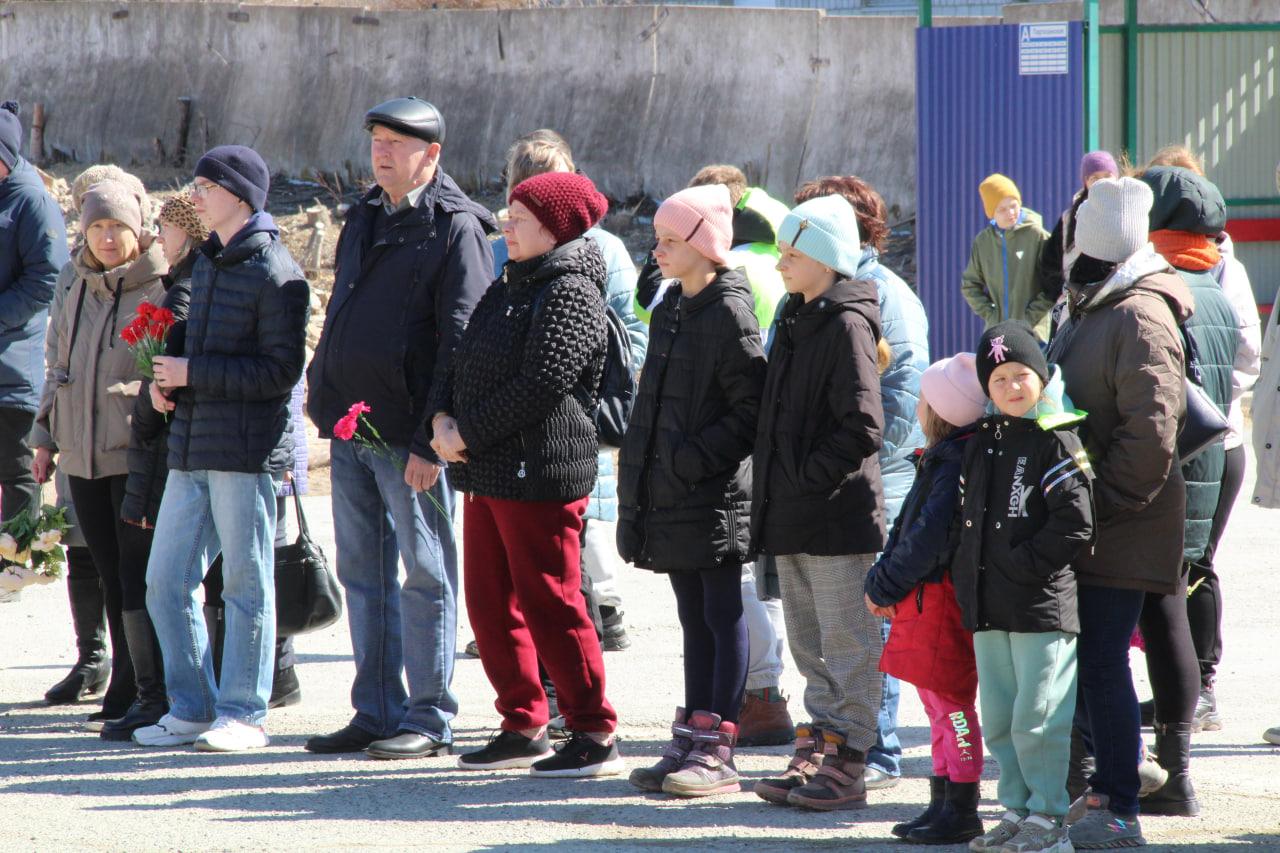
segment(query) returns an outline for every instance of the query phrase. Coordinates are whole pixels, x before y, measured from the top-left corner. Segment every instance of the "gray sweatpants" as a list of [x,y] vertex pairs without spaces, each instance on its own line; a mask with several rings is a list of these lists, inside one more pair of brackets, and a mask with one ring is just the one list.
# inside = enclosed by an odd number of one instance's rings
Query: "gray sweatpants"
[[865,579],[874,562],[874,553],[830,557],[801,554],[776,557],[788,641],[797,667],[806,680],[804,706],[816,727],[843,734],[849,747],[864,752],[877,742],[877,721],[881,703],[882,677],[878,668],[883,646],[881,619],[868,612],[863,601]]

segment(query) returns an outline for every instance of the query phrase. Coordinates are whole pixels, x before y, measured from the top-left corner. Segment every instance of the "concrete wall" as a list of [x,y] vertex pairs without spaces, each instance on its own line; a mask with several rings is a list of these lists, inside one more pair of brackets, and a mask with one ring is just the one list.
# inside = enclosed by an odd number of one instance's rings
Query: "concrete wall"
[[739,163],[782,198],[808,177],[837,172],[862,174],[905,214],[915,208],[914,18],[829,18],[816,11],[637,6],[503,11],[362,12],[350,9],[175,3],[16,2],[0,6],[0,95],[22,99],[26,124],[35,100],[47,107],[46,145],[81,161],[150,162],[177,148],[178,97],[195,99],[190,152],[229,142],[254,145],[275,170],[297,175],[308,169],[366,174],[367,144],[360,122],[364,109],[391,97],[413,93],[436,102],[446,116],[445,168],[467,182],[497,177],[505,149],[514,137],[540,126],[556,127],[571,140],[583,168],[615,199],[645,193],[659,198],[683,186],[698,167],[716,161]]
[[[1143,0],[1138,5],[1140,24],[1202,24],[1215,22],[1224,23],[1274,23],[1280,16],[1280,11],[1275,0],[1205,0],[1205,5],[1214,18],[1207,18],[1190,0]],[[1080,20],[1083,14],[1083,2],[1079,0],[1062,0],[1062,2],[1026,4],[1011,3],[1002,7],[1005,22]],[[1102,25],[1120,25],[1124,23],[1125,0],[1101,0],[1099,12]]]

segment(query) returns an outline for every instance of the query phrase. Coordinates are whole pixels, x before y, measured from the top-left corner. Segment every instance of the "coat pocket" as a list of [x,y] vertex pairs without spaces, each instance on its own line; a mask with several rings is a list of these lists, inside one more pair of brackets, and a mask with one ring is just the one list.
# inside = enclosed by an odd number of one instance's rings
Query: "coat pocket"
[[[138,380],[131,383],[118,383],[107,388],[98,417],[102,419],[103,451],[108,453],[126,451],[130,444],[132,415],[137,392]],[[134,386],[132,395],[125,392],[129,386]]]

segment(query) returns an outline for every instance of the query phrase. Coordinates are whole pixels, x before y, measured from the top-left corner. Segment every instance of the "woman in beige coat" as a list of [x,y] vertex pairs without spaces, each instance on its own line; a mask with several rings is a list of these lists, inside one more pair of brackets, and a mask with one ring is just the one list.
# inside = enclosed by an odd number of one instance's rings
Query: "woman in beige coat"
[[113,180],[91,186],[82,199],[81,224],[85,243],[68,264],[72,283],[58,314],[50,319],[58,340],[57,352],[48,367],[37,423],[42,432],[32,469],[37,482],[44,483],[52,474],[55,456],[68,480],[79,523],[101,577],[112,646],[113,673],[101,711],[90,716],[88,728],[99,731],[106,722],[123,717],[139,694],[129,644],[154,647],[153,633],[145,612],[145,572],[151,532],[122,522],[120,512],[127,478],[131,412],[142,381],[132,352],[119,335],[145,300],[158,304],[163,296],[162,275],[168,270],[161,248],[143,228],[143,202],[132,188]]

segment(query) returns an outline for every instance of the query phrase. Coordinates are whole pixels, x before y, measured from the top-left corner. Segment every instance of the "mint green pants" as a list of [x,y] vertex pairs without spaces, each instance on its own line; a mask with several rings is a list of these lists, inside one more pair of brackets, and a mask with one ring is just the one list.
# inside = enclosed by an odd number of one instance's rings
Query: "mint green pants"
[[1036,813],[1063,818],[1070,806],[1065,787],[1069,761],[1072,723],[1076,705],[1077,677],[1076,635],[1059,632],[1023,633],[980,631],[973,636],[978,673],[982,729],[987,748],[999,763],[998,798],[1005,809],[1023,814]]

